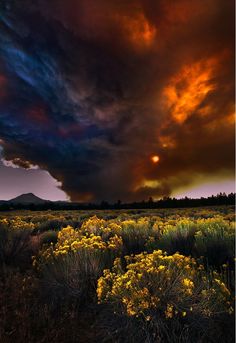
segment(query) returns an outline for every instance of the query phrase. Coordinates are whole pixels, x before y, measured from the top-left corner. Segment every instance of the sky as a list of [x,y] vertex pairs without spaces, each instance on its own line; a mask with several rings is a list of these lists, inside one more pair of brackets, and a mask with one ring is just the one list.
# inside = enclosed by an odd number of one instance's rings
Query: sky
[[31,192],[45,199],[81,201],[136,201],[147,199],[151,196],[155,199],[165,196],[186,196],[196,197],[234,191],[234,0],[66,0],[2,0],[0,6],[0,199],[9,199],[22,193]]

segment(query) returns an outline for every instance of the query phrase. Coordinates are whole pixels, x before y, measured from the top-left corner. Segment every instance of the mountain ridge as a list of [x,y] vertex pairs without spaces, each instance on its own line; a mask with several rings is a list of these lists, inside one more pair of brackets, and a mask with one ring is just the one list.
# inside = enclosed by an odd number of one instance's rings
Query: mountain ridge
[[18,196],[7,201],[7,202],[17,204],[41,204],[50,202],[50,200],[46,200],[39,197],[32,193],[26,193]]

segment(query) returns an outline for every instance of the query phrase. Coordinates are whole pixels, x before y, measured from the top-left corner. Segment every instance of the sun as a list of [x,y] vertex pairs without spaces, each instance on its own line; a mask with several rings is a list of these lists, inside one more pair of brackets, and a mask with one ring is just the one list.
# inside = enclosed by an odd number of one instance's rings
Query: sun
[[158,155],[154,155],[151,157],[151,161],[154,163],[158,163],[160,159]]

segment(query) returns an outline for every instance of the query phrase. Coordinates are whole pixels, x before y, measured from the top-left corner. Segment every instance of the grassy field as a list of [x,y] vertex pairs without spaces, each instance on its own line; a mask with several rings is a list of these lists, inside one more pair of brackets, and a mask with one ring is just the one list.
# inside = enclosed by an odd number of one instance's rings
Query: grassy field
[[6,343],[93,342],[168,342],[234,342],[234,264],[235,240],[234,207],[230,206],[180,209],[94,211],[54,211],[36,212],[24,211],[0,212],[0,342]]

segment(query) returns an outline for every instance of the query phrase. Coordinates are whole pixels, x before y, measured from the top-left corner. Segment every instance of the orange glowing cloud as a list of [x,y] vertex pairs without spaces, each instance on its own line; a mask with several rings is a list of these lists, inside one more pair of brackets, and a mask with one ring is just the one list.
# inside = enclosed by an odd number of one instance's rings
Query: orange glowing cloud
[[[170,112],[172,117],[175,121],[179,123],[183,123],[188,117],[192,115],[208,94],[215,89],[215,85],[213,80],[214,74],[215,69],[217,64],[217,60],[215,58],[211,58],[204,61],[197,62],[192,65],[188,65],[183,67],[181,71],[171,79],[169,83],[164,89],[163,93],[165,101],[165,105]],[[202,109],[201,110],[203,115],[206,115],[211,108],[207,107]]]
[[121,16],[117,16],[117,21],[121,23],[121,28],[123,31],[124,35],[129,42],[135,47],[139,49],[140,48],[150,47],[154,41],[156,34],[156,28],[145,18],[144,14],[140,12],[141,13],[138,13],[134,16],[129,16],[125,15]]
[[234,127],[235,123],[235,113],[233,112],[234,113],[230,113],[220,118],[220,117],[214,119],[205,125],[206,130],[210,132],[215,132],[221,128],[221,130],[226,130],[226,129]]
[[174,148],[176,145],[176,143],[174,139],[173,138],[173,137],[167,135],[163,135],[159,137],[159,141],[161,145],[162,148]]
[[[196,1],[182,0],[178,0],[180,1],[174,1],[170,3],[170,1],[163,1],[162,4],[165,14],[167,23],[174,23],[183,24],[194,18],[199,18],[199,16],[203,16],[207,13],[206,9],[200,2]],[[204,0],[206,1],[206,5],[210,6],[213,2],[215,0]]]

